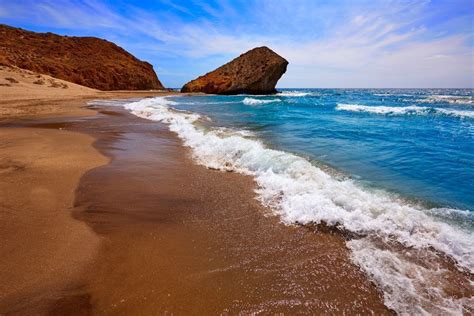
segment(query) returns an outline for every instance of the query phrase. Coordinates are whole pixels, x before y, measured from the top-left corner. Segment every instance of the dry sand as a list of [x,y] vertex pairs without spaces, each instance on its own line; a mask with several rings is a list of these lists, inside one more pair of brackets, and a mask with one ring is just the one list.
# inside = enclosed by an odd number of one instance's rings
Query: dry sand
[[101,97],[111,98],[153,95],[157,92],[71,94],[47,96],[38,93],[35,98],[23,98],[0,103],[0,193],[0,257],[0,314],[83,314],[124,314],[141,315],[170,313],[185,314],[285,313],[384,314],[391,313],[383,305],[380,293],[349,260],[342,235],[330,231],[284,226],[254,199],[254,183],[251,178],[236,174],[211,171],[192,162],[189,151],[183,147],[179,139],[160,124],[143,120],[117,109],[85,109],[85,100]]
[[82,86],[46,75],[32,72],[28,70],[17,68],[4,66],[0,66],[0,121],[15,121],[19,118],[35,118],[53,116],[68,116],[89,115],[94,113],[86,109],[85,101],[93,99],[124,98],[144,97],[173,94],[172,92],[166,91],[101,91]]

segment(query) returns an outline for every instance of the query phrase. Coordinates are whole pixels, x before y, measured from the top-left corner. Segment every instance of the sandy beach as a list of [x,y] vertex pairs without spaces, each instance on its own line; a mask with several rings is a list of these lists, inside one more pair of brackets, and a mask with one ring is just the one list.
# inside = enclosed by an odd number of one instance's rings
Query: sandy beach
[[2,142],[0,151],[1,161],[0,169],[1,175],[0,188],[2,195],[0,209],[2,246],[1,250],[2,258],[0,276],[0,310],[4,313],[22,309],[25,303],[36,311],[41,311],[43,306],[66,288],[77,281],[77,277],[97,252],[100,240],[85,224],[73,219],[71,214],[75,193],[75,189],[83,173],[90,169],[107,163],[108,159],[98,153],[92,148],[93,138],[82,134],[43,129],[21,128],[0,128],[0,135]]
[[474,116],[473,37],[474,3],[464,0],[438,1],[245,1],[146,1],[142,2],[25,0],[0,2],[0,316],[70,315],[474,315]]
[[78,276],[97,254],[101,240],[88,226],[72,217],[76,188],[85,171],[108,163],[109,159],[93,148],[94,137],[80,133],[66,131],[62,128],[20,128],[24,122],[53,117],[66,117],[72,120],[87,116],[95,115],[95,111],[86,108],[87,100],[102,97],[138,97],[157,94],[146,91],[138,92],[120,92],[109,93],[87,88],[44,75],[40,77],[55,83],[56,87],[34,84],[40,75],[19,68],[1,67],[0,76],[7,82],[0,86],[0,120],[2,127],[0,131],[0,187],[2,194],[0,209],[2,245],[0,251],[2,255],[0,278],[0,313],[17,313],[45,312],[50,309],[49,304],[70,290],[74,292]]
[[159,92],[78,93],[72,89],[59,96],[48,96],[37,91],[27,98],[11,98],[1,103],[1,175],[1,254],[0,314],[159,314],[167,312],[176,314],[295,313],[361,313],[390,314],[376,288],[350,260],[343,236],[330,230],[284,225],[255,199],[255,184],[250,177],[206,169],[193,163],[189,150],[183,147],[181,141],[162,124],[140,119],[117,108],[97,107],[90,109],[85,106],[90,99],[143,97],[164,94]]

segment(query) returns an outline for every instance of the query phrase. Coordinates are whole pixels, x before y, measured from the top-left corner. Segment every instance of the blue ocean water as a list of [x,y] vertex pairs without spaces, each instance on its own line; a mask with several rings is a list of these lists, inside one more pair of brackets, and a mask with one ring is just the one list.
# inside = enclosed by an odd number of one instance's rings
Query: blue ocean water
[[[287,225],[323,223],[353,233],[346,243],[351,259],[383,291],[385,304],[400,314],[417,314],[456,315],[469,314],[474,305],[472,276],[474,263],[474,90],[317,89],[290,89],[271,96],[212,96],[208,95],[164,97],[137,100],[97,101],[98,105],[122,106],[136,116],[164,124],[179,137],[191,151],[194,162],[212,169],[242,173],[253,177],[256,183],[256,198]],[[467,297],[459,297],[444,289],[451,289],[454,278],[459,281],[456,286],[465,289]],[[447,257],[462,276],[452,277],[453,269],[445,269]]]
[[427,204],[431,207],[446,207],[474,211],[474,90],[468,89],[281,89],[279,94],[267,96],[189,96],[169,98],[175,102],[174,108],[200,113],[210,117],[214,126],[250,131],[265,142],[268,147],[298,154],[308,159],[335,169],[367,185],[398,193],[410,199]]

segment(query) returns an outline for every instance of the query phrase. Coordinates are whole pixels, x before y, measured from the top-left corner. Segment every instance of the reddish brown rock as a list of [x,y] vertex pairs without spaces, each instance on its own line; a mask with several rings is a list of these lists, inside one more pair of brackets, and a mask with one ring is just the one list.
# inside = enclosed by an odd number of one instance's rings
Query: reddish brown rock
[[185,84],[181,90],[183,92],[200,92],[212,94],[270,94],[276,92],[275,87],[277,82],[287,69],[288,61],[277,54],[267,47],[257,47],[245,53],[226,64],[207,74]]
[[92,37],[76,37],[62,36],[50,33],[36,33],[0,24],[0,65],[15,66],[36,72],[45,74],[85,86],[101,90],[137,90],[164,89],[151,64],[139,60],[120,47],[108,41]]

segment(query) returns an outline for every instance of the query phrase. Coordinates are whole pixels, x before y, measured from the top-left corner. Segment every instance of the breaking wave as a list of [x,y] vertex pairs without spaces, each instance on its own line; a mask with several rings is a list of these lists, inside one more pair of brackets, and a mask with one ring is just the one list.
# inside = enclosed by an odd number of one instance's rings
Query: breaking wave
[[446,102],[452,104],[457,104],[474,105],[474,97],[472,96],[463,96],[443,95],[432,95],[424,99],[416,100],[419,102],[425,103],[429,103]]
[[245,105],[259,105],[273,103],[277,102],[281,102],[281,100],[279,99],[258,99],[247,97],[242,101]]
[[348,111],[357,112],[364,112],[377,114],[390,115],[430,115],[428,114],[437,115],[444,115],[457,117],[462,118],[474,118],[474,111],[460,110],[455,109],[439,108],[412,105],[412,106],[401,107],[383,106],[371,106],[355,104],[343,104],[341,103],[336,106],[336,110]]
[[313,95],[315,94],[310,92],[292,91],[284,91],[277,93],[278,96],[291,97],[301,97]]
[[437,108],[435,109],[437,113],[441,114],[463,118],[474,118],[474,111],[458,110],[441,108]]
[[[371,240],[376,239],[386,244],[395,243],[418,252],[427,252],[436,258],[439,254],[450,257],[461,271],[474,273],[474,237],[472,233],[457,226],[449,224],[430,214],[437,213],[437,209],[430,209],[407,202],[395,195],[366,188],[351,179],[337,179],[300,156],[268,148],[258,140],[228,131],[224,134],[217,129],[206,130],[199,128],[197,123],[201,118],[198,114],[174,110],[171,106],[177,103],[162,97],[127,103],[124,107],[139,117],[168,124],[170,130],[176,133],[192,151],[196,162],[210,168],[226,171],[233,171],[253,176],[257,183],[258,198],[262,204],[269,207],[287,224],[297,224],[326,223],[352,233],[357,237],[347,243],[352,252],[352,260],[372,278],[383,292],[386,305],[401,313],[419,313],[425,311],[442,311],[452,313],[462,312],[468,302],[448,298],[442,290],[426,293],[422,289],[433,287],[433,275],[429,274],[424,267],[403,259],[394,250],[377,247]],[[355,105],[338,105],[342,108],[365,112],[367,108],[378,113],[398,111],[390,107],[370,107]],[[400,111],[425,111],[419,107],[410,107]],[[425,307],[427,300],[436,306]],[[266,103],[276,102],[272,100],[256,100]],[[458,216],[463,212],[452,210]],[[245,98],[253,102],[257,99]]]

